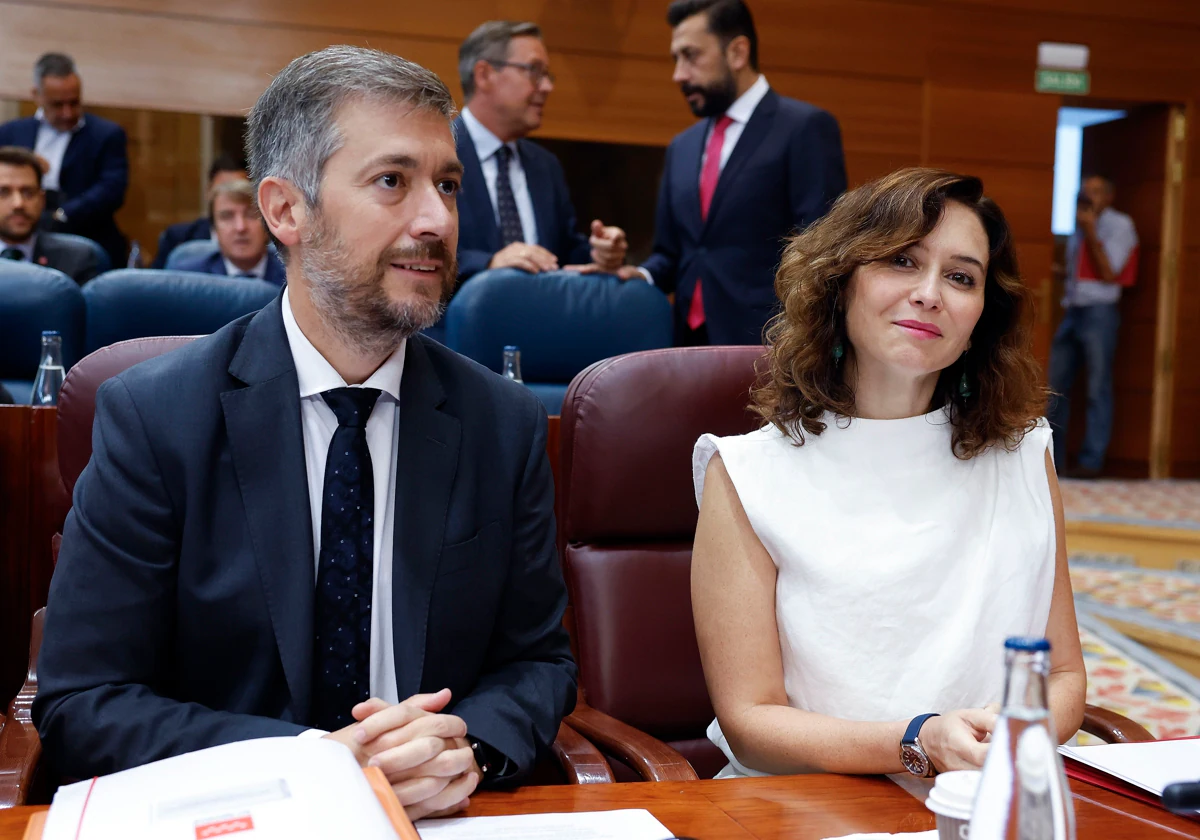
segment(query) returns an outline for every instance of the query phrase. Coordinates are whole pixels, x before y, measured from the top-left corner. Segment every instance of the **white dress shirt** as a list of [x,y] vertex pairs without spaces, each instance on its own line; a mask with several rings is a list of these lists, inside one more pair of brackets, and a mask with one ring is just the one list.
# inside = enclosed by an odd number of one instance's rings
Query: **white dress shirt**
[[[372,617],[371,636],[370,694],[392,704],[399,702],[393,648],[392,583],[395,495],[397,478],[398,422],[400,386],[405,357],[406,341],[359,387],[380,389],[381,393],[365,427],[374,480],[374,512]],[[306,337],[297,323],[290,305],[289,292],[285,290],[282,303],[283,322],[299,380],[302,425],[314,545],[314,571],[319,565],[324,475],[328,449],[338,425],[337,417],[321,396],[324,391],[348,385]],[[306,734],[324,734],[319,730],[309,730]]]
[[[498,167],[496,153],[504,143],[488,129],[465,106],[461,115],[479,159],[496,220],[499,226],[499,212],[496,186]],[[509,142],[508,146],[512,152],[509,169],[510,181],[523,233],[524,241],[533,244],[539,244],[533,204],[526,177],[515,142]]]
[[62,162],[71,139],[85,124],[85,120],[82,116],[73,128],[64,132],[56,130],[45,120],[43,110],[39,109],[35,115],[39,122],[34,151],[49,162],[49,171],[43,176],[42,185],[45,190],[59,190]]
[[23,261],[32,263],[37,241],[37,234],[35,231],[24,243],[10,243],[0,237],[0,251],[10,248],[14,248],[23,254]]
[[227,258],[223,257],[226,272],[228,276],[236,278],[246,274],[249,274],[259,279],[265,279],[268,258],[270,254],[265,254],[256,265],[247,270],[240,269]]
[[[719,164],[721,173],[725,167],[750,118],[770,88],[765,76],[760,74],[755,82],[724,112],[732,121],[726,129]],[[697,175],[697,190],[699,190],[699,178],[707,158],[707,147],[714,120],[706,133],[700,168]],[[651,273],[642,266],[637,269],[648,283],[655,284]]]
[[[732,121],[726,129],[719,165],[722,172],[754,111],[770,89],[765,76],[760,74],[754,84],[733,103],[725,113]],[[705,154],[702,155],[701,172],[706,158],[708,139],[711,132],[711,126],[705,140]]]

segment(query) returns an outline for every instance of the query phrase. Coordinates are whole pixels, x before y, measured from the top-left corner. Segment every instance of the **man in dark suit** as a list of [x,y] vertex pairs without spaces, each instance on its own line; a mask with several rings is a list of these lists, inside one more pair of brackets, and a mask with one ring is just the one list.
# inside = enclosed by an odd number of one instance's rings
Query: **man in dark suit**
[[77,234],[96,241],[108,252],[112,265],[119,267],[126,263],[127,242],[115,223],[114,215],[124,202],[128,181],[127,139],[124,130],[116,124],[93,114],[84,115],[81,102],[81,81],[72,59],[63,54],[49,53],[39,59],[35,68],[33,97],[39,107],[35,117],[15,120],[0,126],[0,146],[13,145],[33,150],[49,164],[43,182],[48,195],[43,225],[49,230]]
[[460,204],[461,234],[458,253],[460,279],[465,280],[486,269],[515,268],[535,273],[560,269],[613,272],[623,264],[627,245],[623,230],[592,220],[589,237],[580,234],[561,164],[553,154],[525,137],[541,125],[544,107],[553,87],[548,55],[537,24],[490,20],[476,29],[459,48],[459,71],[466,104],[455,126],[457,153],[465,168]]
[[61,774],[83,778],[227,742],[267,736],[323,736],[344,744],[361,762],[380,766],[411,818],[454,812],[478,786],[518,780],[545,754],[576,694],[575,669],[561,621],[567,599],[555,547],[552,478],[545,451],[548,420],[532,393],[418,334],[438,317],[454,285],[459,165],[451,129],[454,107],[450,93],[432,72],[387,53],[340,45],[298,58],[273,79],[248,116],[247,146],[262,213],[287,262],[288,287],[267,307],[171,353],[136,366],[104,383],[97,392],[93,458],[78,480],[51,589],[33,713],[46,755]]
[[[216,238],[211,216],[207,215],[191,221],[169,225],[160,235],[155,256],[150,268],[165,269],[167,259],[175,248],[184,242]],[[211,209],[211,196],[214,188],[224,183],[237,180],[246,180],[248,176],[244,166],[229,155],[224,153],[217,156],[209,168],[208,179],[208,195]]]
[[284,285],[286,278],[284,266],[269,249],[268,231],[256,204],[256,192],[252,183],[245,179],[224,182],[215,187],[211,194],[209,216],[212,220],[217,239],[218,251],[191,261],[182,261],[176,266],[177,270],[198,272],[238,278],[261,279],[276,285]]
[[0,146],[0,258],[29,262],[62,271],[82,286],[101,270],[101,258],[90,244],[74,237],[38,231],[37,226],[46,199],[41,185],[43,163],[33,152],[21,147]]
[[[765,323],[778,311],[773,279],[785,238],[823,215],[847,185],[839,129],[834,116],[812,105],[778,95],[758,71],[757,38],[750,12],[741,0],[677,0],[669,6],[668,21],[673,28],[671,51],[675,61],[674,81],[679,84],[693,113],[703,120],[676,137],[668,147],[658,201],[654,252],[642,265],[640,273],[665,292],[675,292],[677,344],[760,344]],[[620,275],[628,280],[636,270],[626,267]]]

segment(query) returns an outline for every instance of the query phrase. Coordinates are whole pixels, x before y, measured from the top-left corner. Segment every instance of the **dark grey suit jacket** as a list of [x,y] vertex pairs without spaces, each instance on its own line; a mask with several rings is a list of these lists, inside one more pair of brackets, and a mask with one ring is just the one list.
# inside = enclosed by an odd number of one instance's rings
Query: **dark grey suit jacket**
[[[112,772],[178,754],[241,739],[298,734],[311,724],[315,564],[297,377],[277,298],[264,309],[174,352],[137,365],[103,384],[97,394],[93,457],[77,483],[50,594],[33,716],[48,757],[59,773],[77,778]],[[545,452],[547,421],[540,402],[528,391],[420,335],[409,340],[401,386],[393,569],[394,653],[399,697],[450,687],[453,712],[465,719],[470,733],[507,757],[518,778],[554,740],[561,719],[575,704],[576,672],[562,623],[566,594],[555,545],[552,478]]]
[[56,233],[43,232],[38,234],[33,253],[33,262],[62,272],[73,279],[81,286],[100,273],[101,264],[96,252],[87,244]]

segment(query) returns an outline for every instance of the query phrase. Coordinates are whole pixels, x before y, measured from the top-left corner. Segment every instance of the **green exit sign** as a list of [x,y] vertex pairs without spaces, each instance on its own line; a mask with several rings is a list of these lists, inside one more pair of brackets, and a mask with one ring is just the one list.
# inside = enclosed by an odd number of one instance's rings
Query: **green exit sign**
[[1090,74],[1085,71],[1047,69],[1041,68],[1036,71],[1035,86],[1036,91],[1042,93],[1077,95],[1087,95],[1090,91]]

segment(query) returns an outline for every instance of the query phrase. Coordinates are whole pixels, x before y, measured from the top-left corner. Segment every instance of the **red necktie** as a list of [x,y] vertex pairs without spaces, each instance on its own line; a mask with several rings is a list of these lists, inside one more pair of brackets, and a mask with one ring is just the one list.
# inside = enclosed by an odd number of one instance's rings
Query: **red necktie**
[[[726,132],[733,120],[726,115],[717,120],[708,139],[705,154],[705,159],[700,178],[700,200],[702,220],[706,220],[721,172],[721,158]],[[688,328],[698,330],[706,321],[702,296],[700,279],[697,278],[687,317]]]

